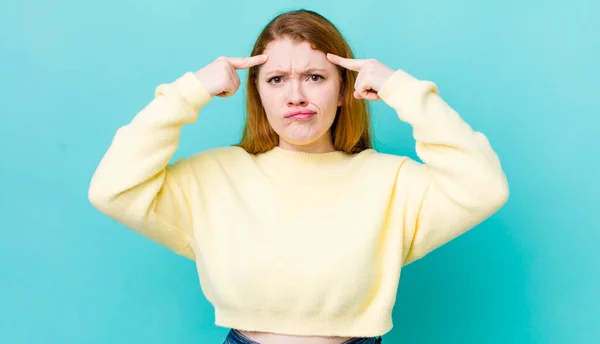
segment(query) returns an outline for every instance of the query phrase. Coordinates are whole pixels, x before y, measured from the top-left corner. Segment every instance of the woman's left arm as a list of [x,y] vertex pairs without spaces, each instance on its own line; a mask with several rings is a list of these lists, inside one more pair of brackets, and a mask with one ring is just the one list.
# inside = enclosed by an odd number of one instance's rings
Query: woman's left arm
[[393,70],[375,60],[344,59],[335,55],[327,55],[331,62],[359,72],[355,86],[354,97],[372,100],[381,99],[397,111],[399,118],[412,126],[417,154],[424,164],[411,160],[405,162],[399,173],[397,186],[410,188],[407,205],[413,228],[405,234],[404,265],[422,257],[436,248],[452,240],[489,217],[507,202],[509,191],[507,180],[497,156],[485,135],[472,129],[439,95],[437,87],[433,82],[420,80],[401,70]]

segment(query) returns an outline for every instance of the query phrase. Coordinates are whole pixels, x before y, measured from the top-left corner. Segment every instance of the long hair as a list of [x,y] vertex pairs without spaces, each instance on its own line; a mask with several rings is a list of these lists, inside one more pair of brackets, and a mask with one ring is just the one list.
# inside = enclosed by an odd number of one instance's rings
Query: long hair
[[[299,43],[308,42],[312,48],[327,53],[331,53],[348,58],[353,58],[353,54],[348,44],[336,27],[328,20],[316,12],[302,9],[288,12],[278,15],[268,23],[259,35],[251,52],[251,56],[259,55],[263,53],[268,43],[275,40],[287,38]],[[343,98],[343,104],[338,107],[331,129],[332,140],[335,149],[346,153],[353,154],[372,147],[369,110],[365,100],[353,98],[354,86],[356,79],[356,73],[337,65],[341,83],[340,91]],[[238,145],[251,154],[259,154],[270,150],[279,144],[279,137],[269,124],[258,90],[257,79],[260,66],[250,67],[246,84],[246,119],[241,140]]]

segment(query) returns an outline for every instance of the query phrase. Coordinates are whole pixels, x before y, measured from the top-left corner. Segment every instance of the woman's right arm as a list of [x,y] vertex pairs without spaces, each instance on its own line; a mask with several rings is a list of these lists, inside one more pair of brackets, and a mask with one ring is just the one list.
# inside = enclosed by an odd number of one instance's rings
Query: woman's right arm
[[188,189],[190,169],[185,158],[169,166],[169,162],[176,151],[182,126],[196,121],[200,108],[211,100],[211,96],[194,73],[188,72],[172,83],[159,85],[156,89],[154,99],[134,117],[130,123],[118,129],[108,150],[101,160],[91,180],[88,195],[90,201],[99,211],[152,240],[194,261],[191,218],[185,193]]
[[150,239],[182,256],[194,260],[192,218],[188,197],[186,196],[193,178],[188,159],[182,159],[172,164],[168,164],[177,148],[182,127],[197,120],[199,110],[215,96],[226,97],[233,95],[239,87],[240,83],[236,70],[264,63],[267,56],[261,55],[247,58],[233,58],[221,57],[194,73],[188,72],[172,83],[159,85],[156,90],[154,99],[126,125],[118,129],[108,150],[100,162],[92,178],[88,194],[90,202],[101,212]]

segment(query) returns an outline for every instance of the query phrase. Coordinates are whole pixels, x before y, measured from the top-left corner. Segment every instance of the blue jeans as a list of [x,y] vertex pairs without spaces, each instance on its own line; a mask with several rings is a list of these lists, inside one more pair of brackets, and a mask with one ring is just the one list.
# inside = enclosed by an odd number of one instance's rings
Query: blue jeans
[[[261,344],[256,342],[245,336],[241,333],[235,329],[231,329],[226,338],[223,344]],[[378,337],[360,338],[356,337],[342,343],[340,344],[377,344],[382,343],[382,337]]]

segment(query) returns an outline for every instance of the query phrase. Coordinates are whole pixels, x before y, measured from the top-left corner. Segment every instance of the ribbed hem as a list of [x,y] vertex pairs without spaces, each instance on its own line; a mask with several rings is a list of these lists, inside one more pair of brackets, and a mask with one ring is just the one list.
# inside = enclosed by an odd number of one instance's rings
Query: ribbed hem
[[184,98],[187,102],[195,108],[199,109],[210,101],[212,97],[206,90],[198,78],[191,72],[187,72],[176,80],[174,83],[174,85]]
[[368,337],[381,336],[390,331],[393,326],[391,312],[372,312],[354,316],[335,314],[306,315],[302,314],[287,314],[279,313],[220,309],[215,308],[215,325],[223,327],[241,330],[305,336],[330,336],[353,337]]

